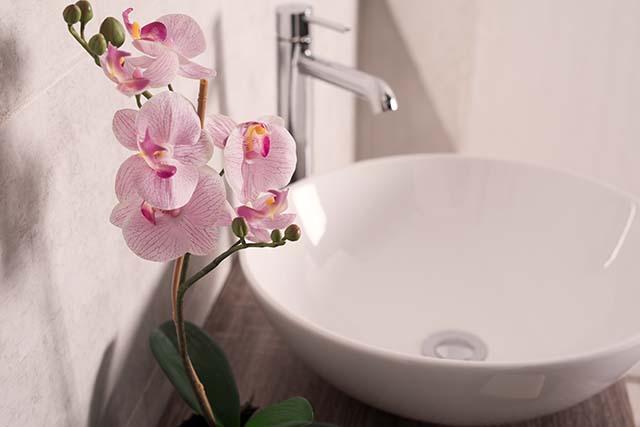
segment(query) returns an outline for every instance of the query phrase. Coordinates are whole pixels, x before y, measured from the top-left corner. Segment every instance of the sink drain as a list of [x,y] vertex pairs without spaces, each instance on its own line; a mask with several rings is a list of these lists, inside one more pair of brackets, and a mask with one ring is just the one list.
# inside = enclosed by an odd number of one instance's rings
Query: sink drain
[[434,333],[425,339],[422,346],[422,354],[426,356],[452,360],[481,361],[485,360],[488,354],[486,345],[480,338],[468,332],[456,330],[447,330]]

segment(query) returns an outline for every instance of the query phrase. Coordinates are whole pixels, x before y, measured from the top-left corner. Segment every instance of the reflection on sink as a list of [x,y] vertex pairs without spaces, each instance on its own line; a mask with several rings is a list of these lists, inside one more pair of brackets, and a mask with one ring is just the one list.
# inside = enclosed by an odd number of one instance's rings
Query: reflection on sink
[[323,377],[350,394],[370,404],[409,418],[452,424],[488,424],[525,419],[563,409],[589,397],[615,381],[640,359],[640,312],[635,305],[640,296],[640,229],[636,220],[637,200],[612,188],[552,170],[519,163],[446,155],[417,155],[367,161],[324,176],[307,179],[293,185],[289,197],[303,229],[303,239],[278,251],[248,251],[240,256],[249,281],[267,315],[294,350]]

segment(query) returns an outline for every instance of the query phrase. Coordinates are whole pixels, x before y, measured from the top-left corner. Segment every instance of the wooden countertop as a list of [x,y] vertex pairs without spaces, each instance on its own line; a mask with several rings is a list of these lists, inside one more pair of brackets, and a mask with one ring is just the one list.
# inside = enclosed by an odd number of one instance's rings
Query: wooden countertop
[[[205,325],[206,329],[226,351],[236,377],[242,402],[253,396],[255,404],[261,406],[294,396],[303,396],[311,402],[319,421],[330,422],[342,427],[426,427],[431,425],[399,418],[373,408],[349,397],[320,378],[302,363],[287,347],[268,322],[253,296],[239,267],[236,263],[224,289]],[[621,382],[585,402],[560,413],[537,419],[504,427],[635,427],[625,385]],[[178,396],[173,395],[158,427],[176,427],[189,416],[190,410]]]

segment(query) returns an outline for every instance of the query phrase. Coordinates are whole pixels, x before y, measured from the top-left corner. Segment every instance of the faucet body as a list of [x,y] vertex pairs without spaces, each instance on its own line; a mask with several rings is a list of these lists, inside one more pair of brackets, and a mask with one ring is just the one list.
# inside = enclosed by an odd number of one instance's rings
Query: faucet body
[[374,113],[397,110],[397,102],[391,89],[383,80],[353,68],[316,58],[311,53],[311,43],[310,24],[316,24],[341,32],[349,31],[347,27],[322,20],[313,16],[311,6],[306,4],[294,4],[277,7],[278,58],[278,113],[285,120],[285,124],[296,141],[298,162],[293,178],[296,181],[310,175],[312,162],[311,129],[311,107],[310,78],[316,78],[350,91],[367,100]]

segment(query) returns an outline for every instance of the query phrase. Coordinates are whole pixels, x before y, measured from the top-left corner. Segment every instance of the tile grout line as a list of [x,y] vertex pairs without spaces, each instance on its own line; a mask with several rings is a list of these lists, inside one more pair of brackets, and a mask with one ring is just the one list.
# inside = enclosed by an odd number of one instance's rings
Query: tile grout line
[[17,105],[11,110],[6,113],[0,125],[0,129],[3,129],[12,119],[16,114],[32,104],[41,97],[43,96],[51,89],[72,73],[75,69],[79,67],[82,62],[80,58],[85,55],[78,54],[76,60],[72,61],[71,66],[63,73],[47,85],[42,88],[36,88],[33,93],[22,102]]

